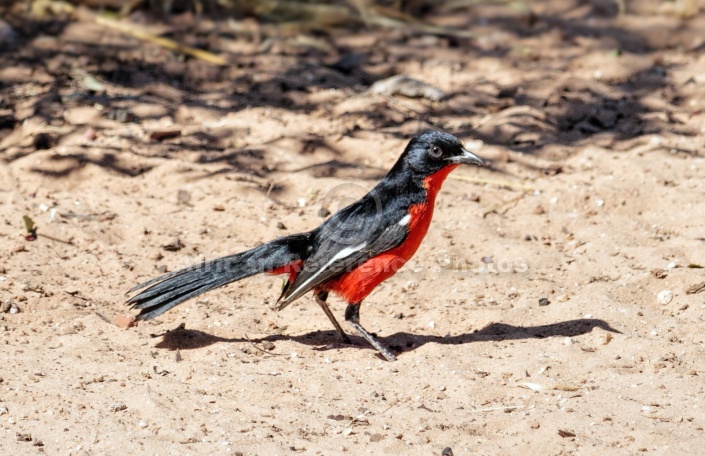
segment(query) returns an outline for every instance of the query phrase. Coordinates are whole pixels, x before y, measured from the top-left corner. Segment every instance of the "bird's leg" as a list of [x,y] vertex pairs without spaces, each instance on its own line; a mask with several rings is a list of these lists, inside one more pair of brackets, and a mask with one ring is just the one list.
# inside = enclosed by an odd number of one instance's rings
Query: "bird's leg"
[[345,320],[361,335],[385,358],[389,361],[393,361],[397,359],[391,352],[378,341],[375,337],[362,327],[359,321],[359,315],[360,303],[353,304],[348,304],[345,314]]
[[349,338],[335,318],[329,307],[326,302],[328,296],[328,292],[317,291],[314,293],[316,301],[323,310],[335,328],[338,334],[340,341],[346,344],[352,344]]

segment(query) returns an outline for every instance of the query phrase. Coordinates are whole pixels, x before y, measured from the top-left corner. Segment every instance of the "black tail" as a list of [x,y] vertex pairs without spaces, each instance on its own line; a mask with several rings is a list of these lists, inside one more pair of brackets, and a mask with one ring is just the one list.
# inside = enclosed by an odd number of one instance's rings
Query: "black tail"
[[255,274],[274,270],[300,259],[306,259],[311,233],[304,233],[278,238],[268,243],[240,253],[209,261],[160,276],[140,284],[130,290],[128,294],[141,290],[143,291],[126,301],[134,307],[141,310],[137,318],[141,320],[151,319],[167,311],[185,301],[206,292]]

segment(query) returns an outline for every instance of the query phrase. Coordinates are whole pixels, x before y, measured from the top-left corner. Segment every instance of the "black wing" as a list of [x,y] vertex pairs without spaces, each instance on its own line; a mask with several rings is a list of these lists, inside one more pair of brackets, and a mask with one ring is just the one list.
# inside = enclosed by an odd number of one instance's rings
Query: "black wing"
[[364,198],[337,213],[316,230],[313,251],[304,263],[302,269],[291,284],[286,289],[277,303],[277,308],[282,309],[315,287],[343,273],[351,270],[368,260],[403,243],[408,234],[408,223],[407,210],[403,207],[392,208],[388,206],[384,211],[372,198]]

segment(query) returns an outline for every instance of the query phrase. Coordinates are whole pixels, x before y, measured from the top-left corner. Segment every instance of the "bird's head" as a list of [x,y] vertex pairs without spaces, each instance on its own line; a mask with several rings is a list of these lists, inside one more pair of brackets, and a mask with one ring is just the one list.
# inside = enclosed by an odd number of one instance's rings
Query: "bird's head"
[[423,175],[430,175],[448,166],[462,164],[482,166],[484,164],[481,158],[465,149],[459,139],[452,135],[442,132],[434,131],[422,134],[412,139],[407,146],[402,158],[406,165],[414,172]]

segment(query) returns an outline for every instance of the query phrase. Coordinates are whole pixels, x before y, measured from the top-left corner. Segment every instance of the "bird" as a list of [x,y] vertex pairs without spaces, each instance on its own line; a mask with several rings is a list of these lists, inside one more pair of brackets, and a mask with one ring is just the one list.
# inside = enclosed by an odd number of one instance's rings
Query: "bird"
[[334,327],[341,343],[350,344],[350,339],[329,308],[327,301],[330,292],[347,302],[344,317],[346,322],[387,360],[392,361],[397,357],[360,323],[360,304],[378,285],[393,275],[415,254],[430,226],[437,194],[448,175],[460,165],[485,165],[480,157],[466,149],[458,138],[442,131],[427,131],[411,139],[398,159],[383,179],[363,197],[338,211],[313,230],[281,237],[243,252],[199,263],[146,281],[129,290],[127,304],[140,311],[135,320],[147,320],[158,316],[184,302],[206,292],[259,273],[287,276],[274,309],[281,310],[311,291],[315,299]]

